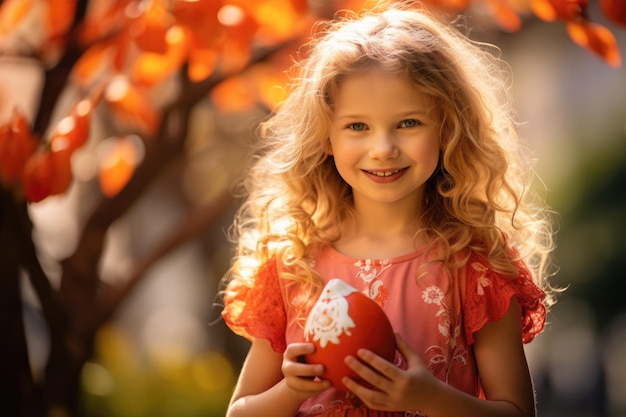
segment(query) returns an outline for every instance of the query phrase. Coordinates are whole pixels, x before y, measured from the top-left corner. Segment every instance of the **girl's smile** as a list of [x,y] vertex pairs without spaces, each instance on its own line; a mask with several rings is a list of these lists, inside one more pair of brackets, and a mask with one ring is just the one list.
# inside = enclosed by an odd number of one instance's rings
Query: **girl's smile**
[[383,183],[396,181],[400,177],[405,174],[408,168],[401,168],[403,169],[383,170],[363,170],[364,173],[371,176],[373,181]]

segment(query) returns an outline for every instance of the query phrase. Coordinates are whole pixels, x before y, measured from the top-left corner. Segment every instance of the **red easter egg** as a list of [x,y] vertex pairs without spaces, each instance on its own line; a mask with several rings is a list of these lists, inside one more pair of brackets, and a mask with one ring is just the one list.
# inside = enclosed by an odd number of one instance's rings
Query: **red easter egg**
[[361,348],[368,349],[392,363],[395,355],[396,346],[393,328],[388,318],[380,306],[374,301],[345,282],[339,279],[331,279],[324,288],[318,300],[309,314],[304,331],[304,340],[315,344],[315,352],[305,357],[307,363],[323,364],[325,369],[322,378],[330,380],[336,389],[344,391],[349,391],[341,381],[344,376],[348,376],[367,386],[344,362],[345,357],[349,355],[356,357],[357,351]]

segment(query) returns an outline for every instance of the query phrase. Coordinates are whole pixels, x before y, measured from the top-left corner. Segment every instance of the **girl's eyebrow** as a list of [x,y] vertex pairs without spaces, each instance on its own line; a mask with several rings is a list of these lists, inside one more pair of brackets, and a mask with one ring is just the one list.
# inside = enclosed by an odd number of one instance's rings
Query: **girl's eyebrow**
[[[428,111],[421,109],[416,109],[414,110],[409,110],[404,112],[400,112],[394,115],[394,117],[402,119],[408,117],[418,117],[423,118],[428,117]],[[348,113],[342,114],[340,113],[335,115],[334,120],[341,120],[348,119],[346,120],[364,119],[368,117],[367,115],[358,113]]]
[[333,117],[337,120],[342,120],[346,119],[348,120],[363,119],[367,117],[365,115],[357,114],[340,114]]
[[428,111],[423,109],[416,109],[414,110],[410,110],[403,113],[399,113],[397,117],[407,117],[411,116],[416,117],[414,116],[421,117],[427,117],[428,115]]

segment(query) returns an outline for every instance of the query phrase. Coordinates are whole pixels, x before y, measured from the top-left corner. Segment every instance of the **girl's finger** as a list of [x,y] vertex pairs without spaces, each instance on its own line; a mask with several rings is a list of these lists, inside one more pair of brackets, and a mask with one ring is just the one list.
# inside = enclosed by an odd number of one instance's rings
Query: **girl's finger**
[[421,362],[419,357],[411,348],[408,344],[401,336],[398,332],[395,336],[396,340],[396,345],[400,353],[406,360],[410,368],[415,363],[416,361]]
[[[364,381],[368,383],[378,391],[382,391],[386,392],[390,389],[391,379],[389,376],[389,366],[393,367],[392,364],[368,351],[359,355],[359,359],[349,355],[345,360],[346,364]],[[365,359],[361,358],[365,355]]]

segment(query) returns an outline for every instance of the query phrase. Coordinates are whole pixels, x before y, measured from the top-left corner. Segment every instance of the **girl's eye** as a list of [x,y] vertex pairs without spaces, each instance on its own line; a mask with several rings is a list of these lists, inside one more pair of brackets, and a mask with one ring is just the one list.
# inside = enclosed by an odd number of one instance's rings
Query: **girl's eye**
[[401,122],[400,121],[399,127],[404,128],[410,128],[415,127],[419,125],[419,123],[417,120],[413,119],[408,119]]
[[360,122],[355,122],[357,123],[352,123],[347,126],[348,129],[358,131],[366,130],[366,126],[365,124]]

